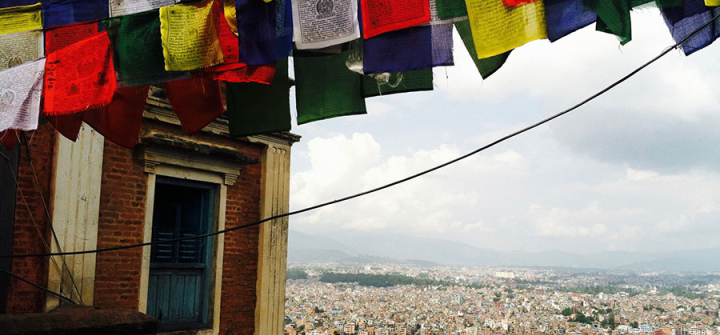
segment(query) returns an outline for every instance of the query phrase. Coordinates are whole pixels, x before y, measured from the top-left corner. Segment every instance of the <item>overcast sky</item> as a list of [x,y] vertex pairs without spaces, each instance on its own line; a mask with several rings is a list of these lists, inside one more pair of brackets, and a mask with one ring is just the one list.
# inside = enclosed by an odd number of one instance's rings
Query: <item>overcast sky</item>
[[[561,119],[515,138],[460,163],[405,184],[361,199],[290,218],[291,229],[314,234],[366,231],[399,233],[456,240],[487,249],[535,251],[554,249],[582,253],[610,250],[652,251],[720,247],[720,61],[720,42],[687,57],[677,50],[606,95]],[[294,127],[293,131],[304,138],[292,148],[291,211],[385,184],[451,159],[562,110],[582,100],[644,63],[674,43],[657,9],[651,8],[633,12],[633,41],[622,47],[615,36],[594,31],[593,25],[552,44],[546,40],[532,42],[514,51],[503,68],[483,82],[458,36],[455,36],[455,67],[435,68],[435,91],[404,94],[367,99],[368,115],[338,118]]]

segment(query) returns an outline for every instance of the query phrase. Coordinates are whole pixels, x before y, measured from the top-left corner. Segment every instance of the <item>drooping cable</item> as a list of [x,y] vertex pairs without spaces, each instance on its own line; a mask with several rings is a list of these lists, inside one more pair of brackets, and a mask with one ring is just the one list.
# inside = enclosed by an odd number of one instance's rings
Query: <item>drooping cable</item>
[[0,258],[13,258],[42,257],[62,255],[74,255],[107,252],[149,246],[156,244],[164,244],[210,237],[258,225],[270,221],[299,214],[340,203],[384,190],[420,177],[468,158],[478,153],[486,150],[519,135],[552,121],[581,107],[626,81],[673,50],[679,47],[688,40],[720,18],[720,12],[710,20],[673,45],[668,47],[657,56],[588,98],[565,110],[524,128],[502,137],[495,141],[452,160],[396,181],[362,192],[302,209],[281,214],[257,221],[211,233],[153,242],[148,242],[101,249],[60,253],[38,254],[29,254],[0,256]]
[[65,300],[73,304],[78,305],[78,303],[73,300],[58,293],[43,287],[32,282],[15,274],[0,268],[0,272],[4,273],[8,275],[26,283],[36,288],[41,290],[58,297],[61,299]]

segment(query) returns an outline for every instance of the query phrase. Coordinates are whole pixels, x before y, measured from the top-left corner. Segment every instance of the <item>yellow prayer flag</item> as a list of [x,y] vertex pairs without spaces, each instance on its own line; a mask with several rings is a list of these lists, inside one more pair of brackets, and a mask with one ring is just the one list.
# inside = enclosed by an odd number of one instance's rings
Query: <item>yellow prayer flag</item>
[[224,0],[224,14],[227,22],[233,32],[237,35],[238,33],[237,25],[236,8],[236,0]]
[[705,0],[706,7],[707,6],[720,6],[720,0]]
[[38,3],[34,5],[10,7],[0,9],[0,35],[27,31],[41,29],[43,28],[41,11],[42,3]]
[[519,6],[506,6],[502,0],[465,0],[467,8],[474,42],[479,60],[501,54],[537,39],[547,38],[547,32],[545,16],[545,9],[543,1],[539,1]]
[[212,6],[212,0],[205,3],[186,3],[160,8],[161,35],[166,71],[188,71],[220,64],[224,60],[217,32],[213,23]]

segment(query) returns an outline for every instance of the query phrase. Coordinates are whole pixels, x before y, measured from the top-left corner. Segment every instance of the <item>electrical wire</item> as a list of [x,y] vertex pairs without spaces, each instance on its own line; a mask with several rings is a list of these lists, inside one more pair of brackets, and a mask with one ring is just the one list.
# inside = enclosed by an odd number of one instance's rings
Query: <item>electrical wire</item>
[[[35,186],[37,191],[40,196],[51,232],[52,237],[55,242],[58,252],[62,253],[63,251],[56,233],[47,202],[41,189],[39,179],[35,170],[30,151],[30,144],[36,132],[31,135],[30,141],[28,141],[27,137],[23,131],[22,136],[22,142],[18,136],[18,140],[20,143],[25,145],[27,160],[33,174]],[[64,255],[60,256],[63,268],[67,273],[70,279],[72,285],[77,294],[81,304],[84,304],[82,296],[73,274],[67,264],[66,257]],[[61,275],[62,277],[62,270]]]
[[0,268],[0,272],[4,273],[8,275],[26,283],[36,288],[56,296],[73,304],[78,305],[78,303],[73,300],[62,295],[58,293],[43,287],[32,282],[15,274]]
[[0,258],[14,258],[43,257],[63,255],[74,255],[109,252],[161,244],[173,243],[183,241],[210,237],[258,225],[270,221],[300,214],[347,201],[384,190],[420,177],[459,162],[517,136],[554,120],[581,107],[626,81],[673,50],[679,47],[688,40],[720,18],[720,12],[710,20],[673,45],[665,49],[657,56],[643,64],[631,72],[600,91],[571,107],[536,123],[502,137],[484,146],[449,161],[399,180],[365,191],[341,198],[298,210],[277,215],[242,225],[222,230],[216,232],[161,241],[149,242],[92,250],[42,254],[28,254],[0,256]]

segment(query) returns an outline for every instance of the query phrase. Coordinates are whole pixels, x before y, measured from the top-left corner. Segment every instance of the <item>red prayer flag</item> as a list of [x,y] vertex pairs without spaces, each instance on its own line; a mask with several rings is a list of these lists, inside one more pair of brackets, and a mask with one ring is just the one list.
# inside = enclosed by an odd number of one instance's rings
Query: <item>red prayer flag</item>
[[137,87],[131,87],[119,88],[115,91],[112,101],[107,107],[86,111],[83,116],[83,120],[110,141],[126,148],[133,148],[137,142],[139,138],[142,125],[142,119],[150,86],[139,86]]
[[224,58],[223,64],[238,63],[239,61],[239,39],[233,32],[227,22],[223,6],[222,1],[215,1],[212,8],[213,18],[220,43],[221,48]]
[[93,22],[89,23],[83,23],[57,27],[45,31],[45,55],[60,49],[102,33],[103,32],[98,31],[99,26],[97,22]]
[[82,124],[82,113],[75,113],[77,114],[59,115],[45,115],[46,118],[61,135],[72,141],[76,141],[78,137]]
[[210,71],[203,75],[217,81],[223,81],[236,83],[247,82],[252,82],[271,85],[275,75],[275,63],[258,66],[243,66],[236,69],[219,72]]
[[505,5],[510,6],[518,6],[523,5],[535,2],[540,0],[503,0]]
[[169,101],[180,121],[185,132],[191,134],[199,131],[223,113],[224,109],[221,98],[220,83],[211,79],[198,77],[192,77],[194,78],[171,81],[164,83],[167,93]]
[[104,32],[95,36],[48,54],[46,58],[44,89],[44,111],[48,116],[70,114],[104,106],[111,102],[116,86],[116,81],[109,36]]
[[0,145],[4,146],[6,148],[11,150],[14,149],[15,145],[16,145],[20,130],[13,129],[9,129],[4,131],[0,132]]
[[361,0],[361,4],[364,38],[367,39],[383,33],[402,29],[417,25],[428,23],[431,18],[429,0]]

